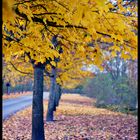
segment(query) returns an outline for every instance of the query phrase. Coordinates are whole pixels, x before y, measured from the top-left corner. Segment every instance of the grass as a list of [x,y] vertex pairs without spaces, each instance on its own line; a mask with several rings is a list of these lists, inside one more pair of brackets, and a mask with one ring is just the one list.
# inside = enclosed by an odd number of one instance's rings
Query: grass
[[119,105],[105,105],[107,106],[102,106],[98,108],[104,108],[110,110],[114,112],[120,112],[126,114],[128,114],[136,116],[138,115],[138,110],[137,109],[131,110],[125,106]]
[[3,100],[8,99],[20,97],[25,95],[29,95],[33,93],[31,92],[24,92],[19,94],[18,92],[14,93],[10,93],[10,95],[4,94],[2,97]]

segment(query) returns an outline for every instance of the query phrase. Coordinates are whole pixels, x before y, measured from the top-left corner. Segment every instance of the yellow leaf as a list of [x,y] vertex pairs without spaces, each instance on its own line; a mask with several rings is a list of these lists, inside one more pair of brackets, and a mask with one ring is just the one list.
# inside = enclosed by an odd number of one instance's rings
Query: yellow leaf
[[49,62],[54,66],[56,66],[56,63],[53,61]]
[[130,59],[130,55],[123,53],[121,55],[121,59],[122,57],[125,61],[126,60]]
[[114,8],[113,4],[110,3],[106,6],[108,6],[108,8]]
[[100,65],[98,68],[101,70],[99,71],[103,71],[104,69],[105,68]]
[[78,50],[84,52],[85,50],[83,46],[78,46]]
[[117,55],[115,51],[113,51],[112,53],[111,51],[111,56],[114,57],[118,56]]
[[43,21],[46,25],[46,18],[43,18]]
[[27,62],[29,62],[29,60],[28,56],[25,56],[26,63]]
[[122,44],[123,42],[123,37],[121,35],[117,35],[116,39],[118,39]]
[[115,45],[111,47],[110,46],[109,50],[119,51],[120,53],[120,49],[121,50],[119,46],[115,46]]

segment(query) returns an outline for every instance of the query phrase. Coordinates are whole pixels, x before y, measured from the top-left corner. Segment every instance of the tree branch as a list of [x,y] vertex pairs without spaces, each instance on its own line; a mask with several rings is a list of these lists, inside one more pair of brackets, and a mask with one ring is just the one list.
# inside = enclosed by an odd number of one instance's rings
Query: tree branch
[[46,75],[46,76],[50,77],[54,77],[54,75],[50,73],[46,70],[44,71]]
[[21,72],[19,73],[30,75],[34,75],[31,73],[24,72],[16,68],[12,62],[10,62],[10,63],[16,71]]

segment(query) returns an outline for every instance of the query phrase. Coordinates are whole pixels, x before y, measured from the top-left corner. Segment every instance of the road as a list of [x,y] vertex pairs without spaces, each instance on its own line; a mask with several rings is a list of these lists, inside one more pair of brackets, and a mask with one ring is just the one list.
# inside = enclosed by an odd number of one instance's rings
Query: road
[[[13,99],[9,99],[3,100],[2,107],[3,111],[2,109],[3,115],[3,119],[5,119],[12,115],[18,111],[24,109],[24,108],[32,105],[32,93],[31,95],[27,95],[20,97],[15,98]],[[46,99],[48,99],[49,95],[49,92],[44,92],[43,94],[43,98]]]

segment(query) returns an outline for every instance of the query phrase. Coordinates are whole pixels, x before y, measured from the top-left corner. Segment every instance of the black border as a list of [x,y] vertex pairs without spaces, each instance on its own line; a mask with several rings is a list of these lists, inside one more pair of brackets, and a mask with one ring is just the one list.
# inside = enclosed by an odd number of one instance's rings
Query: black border
[[0,29],[1,33],[0,42],[1,43],[0,52],[0,66],[1,64],[0,69],[0,77],[1,81],[0,84],[1,82],[0,87],[1,87],[0,90],[1,88],[0,95],[1,93],[0,106],[1,106],[0,111],[1,125],[1,140],[2,138],[2,96],[3,92],[2,87],[2,0],[0,1],[1,5],[0,3],[1,6],[0,11],[1,9],[1,14],[0,15],[1,15],[0,19],[1,25],[1,31]]

